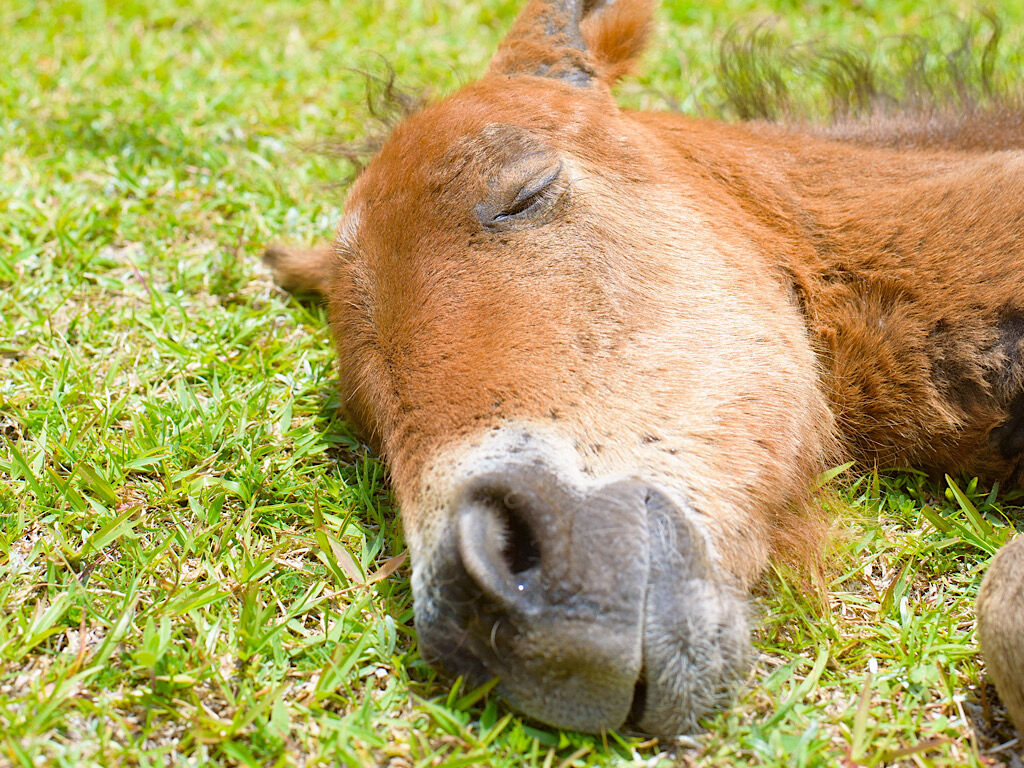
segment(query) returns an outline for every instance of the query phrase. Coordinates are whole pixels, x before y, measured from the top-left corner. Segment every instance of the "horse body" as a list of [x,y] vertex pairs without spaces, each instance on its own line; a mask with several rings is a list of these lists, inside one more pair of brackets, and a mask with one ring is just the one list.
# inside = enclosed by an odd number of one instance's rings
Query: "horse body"
[[346,413],[388,461],[412,556],[418,632],[425,657],[472,679],[501,678],[501,691],[515,706],[549,723],[589,731],[631,723],[659,735],[691,730],[742,673],[749,651],[745,593],[773,554],[801,561],[816,557],[827,529],[810,495],[816,473],[841,457],[1017,480],[1022,399],[1024,157],[1018,151],[962,151],[923,135],[901,150],[765,124],[728,125],[676,115],[619,111],[608,87],[643,46],[651,4],[627,0],[612,4],[532,0],[497,54],[487,77],[402,122],[353,186],[332,250],[274,253],[274,266],[281,284],[318,289],[327,297]]

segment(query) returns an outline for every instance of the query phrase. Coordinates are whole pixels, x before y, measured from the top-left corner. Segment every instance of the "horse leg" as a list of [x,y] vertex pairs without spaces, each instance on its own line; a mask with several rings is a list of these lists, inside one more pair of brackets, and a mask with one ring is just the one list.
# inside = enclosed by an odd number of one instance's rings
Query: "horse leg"
[[993,561],[982,583],[977,602],[977,631],[982,654],[1000,697],[1006,707],[1019,734],[1024,738],[1024,537],[1020,537],[1001,549]]

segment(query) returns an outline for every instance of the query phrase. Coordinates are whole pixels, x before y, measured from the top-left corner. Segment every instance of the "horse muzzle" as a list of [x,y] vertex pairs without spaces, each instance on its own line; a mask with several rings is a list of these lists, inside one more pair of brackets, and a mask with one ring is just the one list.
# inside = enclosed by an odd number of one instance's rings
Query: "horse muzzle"
[[515,709],[553,726],[591,732],[630,726],[661,737],[697,730],[697,721],[724,698],[745,668],[749,653],[748,609],[740,591],[718,578],[692,511],[674,504],[664,493],[640,481],[622,480],[584,491],[570,487],[539,462],[512,462],[464,480],[457,489],[445,532],[430,555],[414,566],[414,586],[421,651],[428,661],[475,684],[499,677],[498,691]]

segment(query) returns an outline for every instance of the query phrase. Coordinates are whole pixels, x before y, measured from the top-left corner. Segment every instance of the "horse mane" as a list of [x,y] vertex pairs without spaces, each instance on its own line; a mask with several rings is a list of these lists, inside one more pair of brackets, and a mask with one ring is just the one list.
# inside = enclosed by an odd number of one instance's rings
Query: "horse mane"
[[[886,38],[893,46],[883,65],[864,49],[820,42],[786,43],[771,22],[729,28],[720,45],[716,70],[720,102],[704,104],[702,110],[714,116],[750,122],[764,121],[857,144],[901,149],[920,148],[984,151],[1024,148],[1024,92],[997,67],[1004,30],[997,15],[986,10],[974,21],[958,20],[960,31],[956,44],[946,50],[924,36],[912,35]],[[398,85],[394,68],[381,56],[383,73],[351,69],[365,80],[367,127],[362,137],[353,141],[328,140],[315,145],[313,149],[345,159],[354,170],[344,184],[355,178],[381,147],[395,125],[421,109],[430,99]]]
[[817,42],[785,44],[771,23],[761,23],[752,28],[732,27],[723,38],[718,57],[718,85],[723,98],[719,113],[742,120],[778,123],[832,138],[872,146],[984,151],[1024,148],[1024,103],[1021,88],[998,69],[1003,26],[994,12],[982,12],[976,20],[958,20],[959,38],[951,48],[943,49],[934,41],[918,35],[885,38],[878,48],[888,47],[883,57],[859,48]]
[[348,161],[352,171],[348,178],[342,180],[342,184],[346,185],[357,178],[371,158],[377,154],[396,125],[417,112],[427,103],[428,99],[425,95],[398,85],[396,72],[389,62],[381,55],[383,73],[378,74],[362,69],[349,69],[348,71],[363,78],[365,83],[365,101],[367,120],[364,126],[365,131],[360,138],[350,141],[340,141],[336,139],[328,139],[314,144],[310,149]]

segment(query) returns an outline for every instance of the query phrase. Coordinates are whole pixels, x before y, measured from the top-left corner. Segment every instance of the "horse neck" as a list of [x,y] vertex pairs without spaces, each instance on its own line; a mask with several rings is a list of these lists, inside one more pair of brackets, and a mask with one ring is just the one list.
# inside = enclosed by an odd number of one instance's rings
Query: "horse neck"
[[[1019,261],[1024,239],[1024,150],[959,150],[918,147],[896,149],[825,137],[818,133],[765,124],[727,124],[678,116],[637,113],[636,117],[658,136],[687,187],[699,183],[711,202],[707,216],[727,219],[754,241],[754,246],[800,279],[810,291],[816,279],[829,279],[837,273],[860,280],[897,279],[929,284],[935,290],[956,289],[965,282],[989,282],[994,288],[1007,283],[1003,258],[1014,254]],[[1020,298],[1020,276],[1015,276],[1005,288]]]
[[661,147],[680,180],[680,192],[699,202],[706,218],[749,246],[752,269],[774,269],[804,316],[811,344],[819,356],[823,385],[834,404],[842,437],[855,457],[888,465],[953,468],[997,478],[1012,471],[1011,463],[988,446],[990,430],[1009,418],[1024,381],[1024,152],[874,147],[768,125],[724,125],[707,121],[653,118],[644,119],[665,144]]

